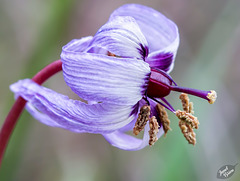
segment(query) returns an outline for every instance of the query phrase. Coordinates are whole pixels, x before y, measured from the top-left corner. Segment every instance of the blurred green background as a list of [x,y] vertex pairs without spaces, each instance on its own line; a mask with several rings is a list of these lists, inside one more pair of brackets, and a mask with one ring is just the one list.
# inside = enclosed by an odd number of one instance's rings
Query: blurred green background
[[[1,83],[0,96],[0,124],[2,124],[14,101],[13,95],[9,90],[9,85],[20,79],[31,77],[44,66],[59,58],[61,47],[72,39],[95,34],[99,27],[106,22],[111,12],[122,4],[129,3],[138,3],[152,7],[161,12],[177,23],[179,28],[181,40],[174,71],[170,74],[179,85],[208,90],[213,89],[217,91],[218,98],[214,105],[209,105],[206,101],[190,97],[195,106],[195,115],[200,119],[200,126],[197,132],[197,144],[193,146],[187,143],[178,127],[178,120],[170,113],[172,131],[168,134],[166,138],[162,137],[152,148],[148,148],[135,152],[130,152],[119,150],[111,146],[101,135],[81,134],[72,133],[61,129],[48,127],[34,120],[25,110],[19,121],[10,141],[0,172],[0,181],[112,181],[143,181],[147,180],[154,181],[162,180],[167,181],[181,180],[193,181],[217,180],[216,176],[219,168],[228,164],[233,165],[240,162],[240,119],[240,60],[239,56],[240,48],[240,0],[150,0],[146,1],[110,0],[12,0],[0,0],[0,79]],[[45,85],[57,91],[74,97],[69,88],[65,85],[61,72],[48,81]],[[167,98],[176,108],[180,108],[179,94],[173,93]],[[240,180],[240,166],[238,165],[234,174],[229,180],[234,181]]]

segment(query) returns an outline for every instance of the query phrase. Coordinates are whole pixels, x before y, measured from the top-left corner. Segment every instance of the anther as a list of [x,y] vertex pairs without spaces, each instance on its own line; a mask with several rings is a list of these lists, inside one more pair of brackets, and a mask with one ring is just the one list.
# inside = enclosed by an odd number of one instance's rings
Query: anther
[[199,122],[197,118],[198,117],[196,117],[191,114],[184,111],[177,110],[175,113],[177,117],[181,120],[185,122],[191,126],[191,128],[198,129]]
[[215,101],[217,97],[217,93],[213,90],[211,90],[210,93],[207,94],[207,98],[210,100],[208,102],[211,104],[213,104]]
[[187,94],[185,93],[181,93],[179,97],[180,101],[181,100],[183,108],[184,111],[188,113],[194,114],[193,107],[193,103],[191,102],[189,102],[189,98]]
[[107,56],[111,56],[115,57],[117,56],[109,51],[107,51]]
[[150,110],[150,106],[146,105],[142,106],[138,115],[138,116],[137,120],[133,129],[133,133],[136,135],[138,135],[144,128],[146,124],[149,119],[151,108]]
[[122,56],[119,56],[109,51],[107,51],[107,56],[116,57],[120,58]]
[[184,93],[183,93],[178,97],[181,99],[183,108],[184,111],[177,110],[175,113],[178,118],[180,119],[179,122],[179,126],[181,130],[181,131],[188,142],[190,144],[196,145],[196,135],[193,130],[193,129],[197,129],[198,127],[199,122],[196,117],[191,114],[195,113],[193,111],[193,103],[189,101],[188,95]]
[[158,139],[157,134],[159,131],[159,125],[155,116],[152,116],[149,121],[149,128],[150,126],[149,135],[149,144],[150,146],[154,145],[154,144]]
[[187,94],[186,93],[182,93],[179,97],[180,98],[182,102],[183,110],[188,113],[189,111],[189,99]]
[[188,142],[190,144],[195,145],[196,143],[196,135],[190,125],[185,122],[186,121],[180,120],[179,122],[179,126],[184,136]]
[[194,114],[193,107],[193,102],[190,102],[189,105],[189,113]]
[[169,129],[170,130],[171,130],[170,125],[170,120],[168,119],[168,115],[164,107],[159,104],[156,105],[156,110],[157,110],[160,122],[163,127],[164,133],[165,133],[164,136],[166,136],[166,135]]

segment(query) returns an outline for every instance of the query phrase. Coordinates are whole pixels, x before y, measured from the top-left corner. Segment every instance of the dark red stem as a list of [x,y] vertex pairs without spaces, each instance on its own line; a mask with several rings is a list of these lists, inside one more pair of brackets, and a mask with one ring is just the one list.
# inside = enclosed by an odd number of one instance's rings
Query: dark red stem
[[[13,131],[19,117],[25,106],[26,102],[22,97],[18,97],[10,111],[7,116],[4,122],[0,132],[0,167],[2,162],[2,161],[8,142],[11,135]],[[43,83],[52,76],[58,72],[62,70],[62,64],[61,60],[57,60],[55,61],[44,68],[35,75],[32,79],[35,82],[41,85]]]

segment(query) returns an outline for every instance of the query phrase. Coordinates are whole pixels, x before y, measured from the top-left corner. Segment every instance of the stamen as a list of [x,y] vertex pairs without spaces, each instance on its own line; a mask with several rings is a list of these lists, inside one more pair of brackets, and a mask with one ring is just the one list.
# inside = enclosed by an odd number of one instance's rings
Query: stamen
[[190,102],[189,105],[189,112],[190,114],[194,114],[193,107],[193,102]]
[[136,135],[138,135],[144,128],[146,124],[149,119],[150,113],[150,106],[146,105],[145,105],[143,106],[142,106],[138,115],[138,116],[137,120],[133,129],[133,133]]
[[194,114],[193,107],[193,103],[188,101],[190,100],[187,94],[186,93],[182,93],[179,97],[182,102],[183,110],[188,113],[193,114]]
[[193,130],[193,129],[197,129],[198,127],[199,122],[196,117],[191,114],[195,113],[193,111],[193,103],[189,101],[188,95],[184,93],[183,93],[179,96],[180,100],[181,98],[182,104],[184,111],[177,110],[175,113],[178,118],[180,119],[179,122],[179,126],[184,136],[188,142],[190,144],[196,145],[196,135]]
[[164,98],[159,98],[168,106],[169,106],[170,109],[171,107],[172,112],[175,112],[175,110],[167,100],[163,97]]
[[168,115],[164,107],[159,104],[157,104],[156,107],[156,109],[158,113],[159,119],[161,123],[162,127],[163,125],[164,134],[165,132],[164,136],[166,136],[166,135],[169,129],[170,131],[171,129],[169,125],[170,125],[170,120],[168,119]]
[[107,56],[110,56],[117,57],[117,56],[109,51],[107,51]]
[[196,135],[190,125],[185,122],[186,121],[180,120],[179,122],[179,126],[184,136],[188,142],[190,144],[195,145],[196,143]]
[[116,58],[121,58],[121,56],[119,56],[109,51],[107,51],[107,56],[118,57]]
[[149,144],[150,146],[154,145],[154,144],[158,139],[157,134],[159,131],[159,125],[155,116],[154,116],[150,118],[149,123],[150,130],[149,131]]
[[182,102],[183,110],[188,113],[189,113],[189,99],[187,94],[186,93],[182,93],[179,97],[180,98]]
[[212,104],[214,103],[217,97],[217,93],[213,90],[211,90],[210,93],[207,94],[207,98],[209,99],[209,103]]
[[[166,99],[161,98],[161,100],[165,102],[167,105],[166,105],[158,100],[152,97],[148,97],[153,100],[159,104],[163,106],[172,112],[176,113],[175,112],[175,111],[171,105],[166,101]],[[171,106],[168,106],[169,105]]]
[[198,129],[199,121],[197,119],[197,117],[196,117],[191,114],[184,111],[177,110],[175,113],[178,118],[183,121],[192,126],[191,127],[191,128]]

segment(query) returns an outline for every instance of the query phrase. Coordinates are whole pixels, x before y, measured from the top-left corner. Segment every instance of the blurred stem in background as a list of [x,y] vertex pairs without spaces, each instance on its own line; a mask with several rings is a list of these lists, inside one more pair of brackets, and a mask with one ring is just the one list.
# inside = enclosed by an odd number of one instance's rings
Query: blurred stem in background
[[[68,27],[66,25],[69,19],[70,11],[74,5],[75,0],[53,0],[48,2],[49,12],[48,18],[45,22],[45,25],[41,31],[38,39],[32,52],[30,55],[25,67],[24,74],[20,77],[16,79],[27,78],[32,76],[46,65],[55,60],[59,58],[61,51],[61,47],[66,43],[62,41]],[[28,129],[31,123],[29,115],[24,113],[19,120],[11,139],[5,154],[5,158],[3,159],[2,166],[0,172],[0,180],[7,180],[5,181],[17,180],[14,178],[16,170],[18,166],[18,162],[20,158],[24,145],[24,139],[28,132]],[[8,102],[12,103],[13,97],[9,97],[10,101]],[[46,11],[43,12],[46,13]]]

